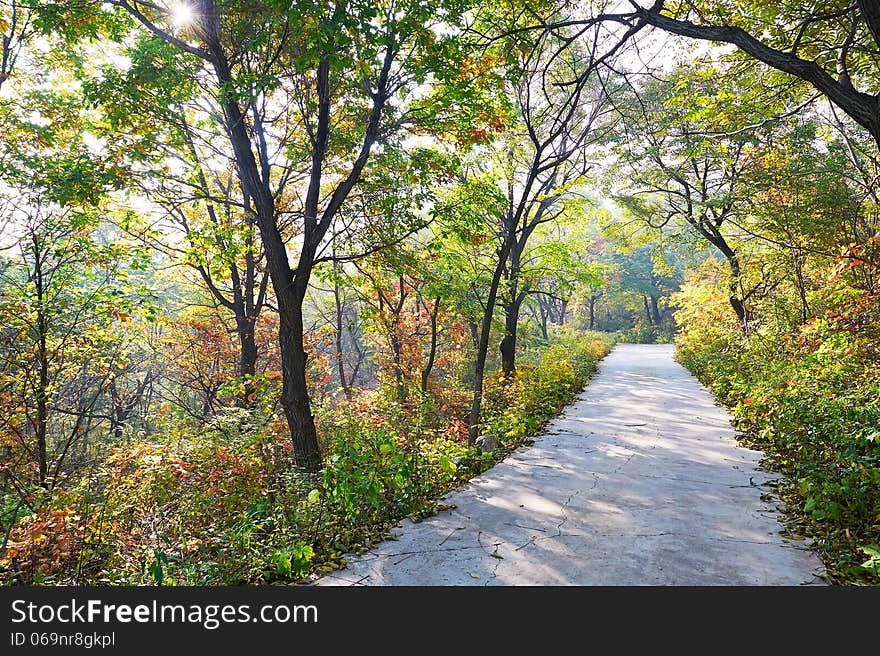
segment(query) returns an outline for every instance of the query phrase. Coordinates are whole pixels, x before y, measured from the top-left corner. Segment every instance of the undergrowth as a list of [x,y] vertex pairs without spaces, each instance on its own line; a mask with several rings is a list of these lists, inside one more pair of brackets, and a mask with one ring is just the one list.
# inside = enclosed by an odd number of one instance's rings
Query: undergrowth
[[18,522],[0,566],[7,570],[7,583],[208,585],[290,583],[343,566],[343,553],[364,549],[386,536],[389,529],[406,516],[418,520],[436,512],[438,498],[526,443],[582,389],[613,342],[607,335],[580,334],[527,354],[512,381],[494,375],[486,381],[483,434],[498,439],[498,448],[489,454],[467,445],[467,391],[444,390],[442,394],[414,395],[404,404],[390,401],[374,390],[320,412],[318,418],[326,461],[320,474],[307,474],[293,467],[293,455],[279,417],[240,408],[228,408],[199,435],[168,435],[162,440],[134,441],[118,448],[74,489],[44,494]]

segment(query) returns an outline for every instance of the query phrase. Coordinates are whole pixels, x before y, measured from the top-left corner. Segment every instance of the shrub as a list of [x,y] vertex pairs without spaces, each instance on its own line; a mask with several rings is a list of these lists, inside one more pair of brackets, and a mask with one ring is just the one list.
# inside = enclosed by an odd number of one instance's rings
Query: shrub
[[371,391],[332,410],[324,407],[319,418],[327,461],[321,475],[306,474],[294,469],[289,439],[277,430],[278,421],[265,410],[227,409],[199,432],[185,436],[169,433],[164,441],[137,440],[117,448],[79,488],[43,499],[38,510],[18,523],[0,566],[15,570],[9,582],[192,585],[293,582],[314,571],[325,572],[341,565],[340,553],[366,546],[403,517],[421,518],[434,512],[437,498],[518,446],[561,410],[583,387],[612,342],[607,336],[581,334],[528,355],[531,360],[520,367],[514,381],[492,376],[487,383],[484,433],[498,436],[503,447],[492,455],[468,446],[464,398],[453,408],[429,395],[405,406]]
[[781,489],[791,521],[798,530],[814,538],[832,581],[849,583],[880,582],[877,571],[866,558],[880,541],[880,367],[880,297],[846,289],[829,294],[827,311],[787,334],[771,325],[746,337],[731,318],[719,289],[703,280],[691,280],[676,298],[680,309],[677,318],[683,326],[677,340],[677,357],[732,410],[735,424],[752,444],[766,453],[770,466],[788,477]]

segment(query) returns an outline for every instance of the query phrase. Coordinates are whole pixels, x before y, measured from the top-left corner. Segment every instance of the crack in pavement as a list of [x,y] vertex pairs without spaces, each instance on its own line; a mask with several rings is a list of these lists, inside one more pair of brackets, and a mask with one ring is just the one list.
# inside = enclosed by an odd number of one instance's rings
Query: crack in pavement
[[561,507],[561,513],[562,517],[556,526],[556,535],[538,536],[531,536],[527,542],[515,549],[515,551],[519,551],[529,545],[541,540],[553,539],[562,535],[562,527],[568,520],[568,516],[567,511],[574,497],[579,495],[581,491],[576,491],[569,495],[569,496],[565,503]]
[[512,526],[528,530],[534,530],[546,533],[546,529],[540,528],[538,527],[524,526],[514,522],[505,522],[504,525]]
[[481,548],[487,555],[487,557],[491,557],[496,561],[488,578],[484,585],[484,586],[488,586],[491,580],[497,577],[497,570],[503,559],[498,553],[498,549],[504,542],[503,540],[498,542],[493,543],[494,549],[492,552],[488,552],[483,546],[481,538],[483,531],[478,531],[477,536],[477,540]]

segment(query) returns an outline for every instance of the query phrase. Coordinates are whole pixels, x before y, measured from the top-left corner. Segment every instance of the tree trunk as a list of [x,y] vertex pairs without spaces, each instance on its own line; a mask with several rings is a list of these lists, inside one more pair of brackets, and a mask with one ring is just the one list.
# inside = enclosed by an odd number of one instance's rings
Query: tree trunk
[[253,378],[256,372],[257,355],[258,355],[255,337],[255,318],[238,315],[236,319],[236,327],[239,343],[238,377],[245,379],[243,397],[239,399],[239,406],[244,407],[253,407],[256,402]]
[[49,386],[48,371],[48,355],[46,337],[43,331],[45,325],[42,316],[38,320],[41,332],[39,340],[38,364],[39,370],[38,387],[36,391],[36,422],[35,431],[36,435],[39,485],[44,488],[48,486],[48,453],[47,444],[48,422],[48,390]]
[[503,308],[505,315],[505,331],[499,347],[501,353],[502,369],[504,380],[511,380],[515,374],[515,368],[517,333],[520,306],[521,302],[518,276],[520,271],[522,250],[525,246],[525,240],[517,240],[513,239],[508,258],[507,279],[506,299],[502,300]]
[[395,380],[395,393],[397,401],[402,404],[406,402],[407,394],[402,361],[402,345],[398,331],[398,323],[396,320],[392,327],[392,333],[390,339],[390,343],[392,351],[394,376]]
[[649,305],[647,296],[643,294],[642,296],[644,309],[647,321],[649,325],[653,326],[654,324]]
[[299,303],[278,303],[281,322],[279,334],[281,351],[283,380],[281,402],[291,433],[297,467],[311,471],[317,470],[321,464],[321,456],[314,419],[312,414],[306,376],[308,358],[304,348],[304,329],[301,298]]
[[434,363],[436,356],[438,336],[438,316],[440,305],[440,299],[439,297],[434,300],[434,306],[430,314],[431,339],[427,361],[421,375],[421,392],[427,395],[427,385]]
[[742,272],[738,256],[735,250],[730,247],[716,227],[711,232],[697,223],[692,222],[700,233],[711,243],[720,250],[727,260],[731,275],[729,287],[729,302],[737,317],[744,335],[747,331],[750,317],[743,300],[739,298],[739,282]]
[[799,295],[800,305],[801,325],[806,325],[809,315],[809,308],[806,293],[806,283],[803,271],[803,259],[796,253],[794,253],[794,260],[795,284]]
[[659,310],[658,301],[658,297],[652,294],[650,297],[651,305],[651,313],[653,317],[654,324],[657,326],[660,326],[662,318]]
[[492,321],[498,290],[513,240],[513,236],[508,236],[500,250],[485,304],[476,355],[475,361],[472,402],[468,417],[469,426],[468,437],[468,444],[473,446],[480,435],[481,408],[483,392],[483,381]]
[[739,291],[738,287],[741,274],[741,269],[737,255],[730,249],[729,254],[725,252],[731,272],[731,281],[729,287],[730,294],[729,301],[738,319],[743,333],[747,332],[748,321],[749,321],[748,313],[743,300],[739,298]]
[[479,329],[478,324],[474,321],[468,320],[467,325],[468,331],[471,338],[472,343],[475,350],[479,349]]
[[44,282],[42,266],[43,251],[40,241],[34,233],[33,238],[33,247],[35,267],[34,276],[38,308],[37,309],[36,326],[38,334],[37,362],[38,368],[38,377],[36,393],[36,416],[34,428],[36,440],[36,450],[38,469],[38,483],[41,487],[48,488],[48,451],[47,444],[48,422],[49,366],[48,337],[49,323],[46,313],[44,300],[46,295],[46,286]]
[[520,301],[517,299],[510,303],[504,305],[505,317],[505,334],[500,344],[500,348],[502,364],[502,369],[505,379],[511,379],[515,373],[515,367],[518,322],[520,306]]

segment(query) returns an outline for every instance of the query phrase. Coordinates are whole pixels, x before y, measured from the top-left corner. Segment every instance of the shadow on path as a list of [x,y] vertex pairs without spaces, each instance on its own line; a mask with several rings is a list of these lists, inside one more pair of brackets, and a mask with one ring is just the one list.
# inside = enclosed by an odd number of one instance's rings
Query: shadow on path
[[775,477],[757,468],[761,453],[737,446],[728,415],[692,375],[673,360],[671,345],[621,345],[602,361],[599,372],[579,398],[536,439],[534,445],[521,449],[444,499],[457,507],[416,524],[407,520],[393,532],[397,537],[360,556],[349,555],[347,567],[317,580],[318,585],[792,585],[821,582],[822,561],[801,541],[784,539],[769,481]]

